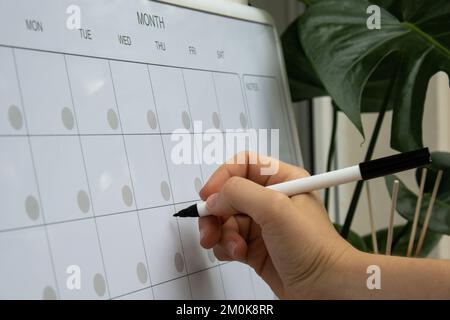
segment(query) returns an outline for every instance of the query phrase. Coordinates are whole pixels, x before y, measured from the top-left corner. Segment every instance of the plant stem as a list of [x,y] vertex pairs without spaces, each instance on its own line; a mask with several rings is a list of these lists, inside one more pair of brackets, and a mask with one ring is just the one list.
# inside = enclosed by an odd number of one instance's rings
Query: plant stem
[[[383,100],[375,126],[370,141],[366,154],[364,161],[368,161],[372,158],[375,147],[385,115],[392,93],[393,93],[397,76],[398,68],[394,73],[393,73],[389,83],[388,89],[386,94]],[[351,226],[356,210],[363,186],[364,182],[363,180],[358,181],[354,191],[341,233],[341,236],[345,239],[347,239]]]
[[394,252],[396,246],[402,237],[409,231],[410,231],[412,224],[411,222],[407,222],[397,234],[394,238],[392,244],[392,252]]
[[[346,239],[349,233],[350,229],[356,210],[363,186],[365,180],[361,180],[357,182],[346,217],[345,222],[343,228],[340,235]],[[375,128],[371,138],[370,142],[364,161],[368,161],[372,158],[377,139],[378,139],[379,133],[385,114],[385,110],[379,113]]]
[[[333,111],[333,117],[332,130],[329,147],[328,154],[327,164],[326,168],[326,172],[332,171],[331,170],[335,154],[336,140],[336,139],[338,112],[337,108],[333,101],[332,105]],[[330,188],[326,188],[325,190],[324,201],[325,207],[328,213],[329,204],[330,192]]]

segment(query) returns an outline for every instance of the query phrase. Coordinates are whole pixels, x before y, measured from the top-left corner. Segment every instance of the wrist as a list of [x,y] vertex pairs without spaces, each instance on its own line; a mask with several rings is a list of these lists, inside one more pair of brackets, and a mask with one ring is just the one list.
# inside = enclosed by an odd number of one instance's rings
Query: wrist
[[[361,261],[364,261],[364,253],[356,249],[344,241],[330,246],[326,251],[328,251],[327,255],[322,259],[322,263],[316,269],[314,274],[299,287],[297,298],[304,299],[348,299],[353,297],[354,291],[357,279],[357,275],[362,270]],[[363,272],[361,279],[367,274]]]

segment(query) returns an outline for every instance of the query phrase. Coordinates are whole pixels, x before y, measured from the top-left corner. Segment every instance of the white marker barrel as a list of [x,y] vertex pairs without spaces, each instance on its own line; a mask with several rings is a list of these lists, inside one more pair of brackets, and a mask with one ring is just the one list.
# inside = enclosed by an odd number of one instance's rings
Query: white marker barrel
[[[307,193],[313,191],[351,182],[357,181],[362,179],[359,164],[351,167],[341,169],[317,175],[306,177],[302,179],[298,179],[277,184],[271,186],[267,186],[267,188],[280,192],[288,196],[291,196],[303,193]],[[197,210],[200,217],[209,215],[206,206],[206,202],[197,202]]]
[[271,186],[267,186],[267,188],[280,192],[289,196],[305,193],[351,182],[357,181],[362,179],[359,164],[354,166],[320,174],[307,177],[303,179],[299,179],[285,182]]
[[210,215],[206,207],[206,201],[204,202],[198,202],[197,205],[197,209],[199,217],[203,217],[204,216]]

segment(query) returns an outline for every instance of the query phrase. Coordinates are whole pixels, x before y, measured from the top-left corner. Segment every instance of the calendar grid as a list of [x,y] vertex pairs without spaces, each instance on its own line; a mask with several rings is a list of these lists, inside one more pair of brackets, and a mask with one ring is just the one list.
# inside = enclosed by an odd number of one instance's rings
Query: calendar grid
[[[203,268],[185,275],[179,276],[168,280],[162,281],[158,283],[152,284],[151,286],[147,286],[133,291],[127,292],[127,293],[112,297],[111,300],[117,299],[128,295],[146,290],[152,288],[152,289],[161,285],[163,285],[170,282],[185,278],[189,278],[189,276],[190,276],[204,272],[209,270],[216,269],[220,267],[220,265],[215,265],[217,266],[212,266]],[[225,262],[221,264],[228,264],[231,262]],[[192,295],[190,299],[193,299]]]
[[[128,63],[134,63],[143,65],[154,66],[176,69],[211,72],[225,74],[235,75],[239,76],[238,72],[231,72],[219,70],[210,69],[196,68],[188,67],[180,65],[158,64],[156,63],[144,62],[137,60],[127,60],[115,58],[104,56],[100,56],[86,55],[69,52],[63,51],[45,50],[22,46],[12,46],[0,43],[0,47],[19,49],[21,49],[29,51],[33,51],[51,53],[64,55],[77,57],[97,59],[104,60],[121,62]],[[265,77],[274,78],[273,76],[269,75],[260,75],[261,77]]]
[[[249,107],[247,98],[245,92],[245,90],[241,90],[242,99],[246,112],[248,116],[248,121],[250,125],[251,123],[250,127],[253,127],[253,120],[250,112],[249,111]],[[248,272],[251,284],[251,289],[254,297],[256,297],[256,295],[255,284],[252,276],[251,275],[251,270],[252,269],[248,268]],[[241,89],[244,81],[244,79],[239,76],[239,80]],[[214,72],[212,75],[214,79]],[[215,87],[215,81],[213,81],[214,85]],[[273,78],[272,76],[269,77]]]
[[93,213],[92,219],[94,223],[96,236],[98,242],[99,248],[105,280],[106,288],[109,297],[111,296],[110,291],[108,277],[102,246],[99,235],[98,231],[97,218],[95,212],[95,208],[94,208],[92,199],[93,199],[89,177],[87,171],[87,169],[84,151],[82,144],[81,138],[79,134],[78,118],[77,113],[77,107],[75,106],[75,102],[73,97],[72,86],[69,75],[68,70],[66,55],[64,55],[64,62],[66,71],[66,75],[68,80],[70,96],[72,102],[72,106],[74,111],[74,116],[76,127],[78,134],[78,139],[83,162],[83,169],[86,177],[88,193],[91,200],[91,209]]
[[[243,101],[245,106],[246,112],[248,115],[248,119],[249,123],[253,123],[253,120],[251,115],[249,111],[248,100],[246,95],[245,90],[241,90],[242,100]],[[241,89],[245,84],[244,81],[244,78],[239,77]]]
[[[136,136],[171,136],[171,133],[154,133],[148,132],[150,133],[126,133],[122,134],[116,133],[90,133],[68,134],[55,133],[43,134],[0,134],[0,138],[4,138],[25,137],[29,136],[32,137],[90,137],[105,137],[105,136],[109,137]],[[185,134],[194,136],[198,135],[202,135],[206,132],[198,132],[192,133],[194,132],[186,133]],[[222,134],[227,134],[227,131],[217,131],[217,133]]]
[[[24,0],[13,4],[4,0],[4,9],[0,13],[0,23],[6,31],[0,37],[0,205],[0,299],[234,299],[273,298],[273,292],[250,266],[237,262],[219,261],[210,250],[201,249],[197,219],[173,218],[172,214],[198,201],[198,191],[220,164],[236,153],[247,150],[265,153],[265,145],[273,145],[259,129],[286,128],[280,144],[282,161],[300,158],[293,137],[295,124],[286,120],[290,111],[286,80],[279,43],[274,25],[255,9],[223,15],[216,9],[175,5],[157,1],[137,1],[111,4],[104,0],[94,6],[86,1],[54,3],[50,0],[38,0],[39,4],[31,6]],[[78,7],[81,24],[66,10],[66,6]],[[156,16],[162,25],[147,24],[147,16],[153,21]],[[246,78],[247,73],[262,74]]]
[[14,49],[12,49],[12,53],[14,66],[21,104],[22,105],[24,122],[25,129],[27,133],[27,141],[30,154],[33,171],[33,176],[36,182],[37,193],[39,201],[39,205],[42,216],[43,226],[47,244],[48,249],[50,253],[49,256],[52,269],[53,279],[55,283],[55,288],[51,288],[56,291],[54,293],[56,297],[60,296],[58,281],[55,270],[56,270],[54,260],[51,253],[52,249],[48,233],[48,229],[46,224],[45,215],[45,211],[42,205],[42,198],[38,179],[36,171],[36,167],[32,148],[30,139],[28,123],[25,110],[25,103],[24,99],[21,85],[19,75],[16,58],[16,53]]
[[[175,212],[175,203],[171,177],[168,167],[167,157],[165,156],[166,152],[165,147],[161,134],[160,136],[160,140],[164,156],[164,161],[166,172],[169,182],[169,187],[171,195],[171,205]],[[178,218],[176,218],[177,229],[181,247],[183,259],[184,268],[186,269],[186,275],[188,283],[190,297],[193,298],[192,290],[191,285],[190,279],[187,270],[187,263],[183,243],[181,237],[181,233]],[[156,118],[158,119],[158,128],[161,132],[158,110],[155,95],[151,74],[148,65],[146,68],[150,83],[151,92],[152,92],[153,101],[155,105]]]
[[[149,271],[150,269],[148,263],[148,258],[147,251],[145,246],[143,232],[138,210],[137,205],[135,188],[131,172],[128,153],[123,132],[123,127],[121,118],[120,113],[120,107],[117,100],[116,89],[115,87],[113,73],[112,73],[110,61],[108,59],[108,66],[110,73],[111,80],[113,89],[114,98],[118,113],[119,122],[119,126],[122,133],[122,140],[124,148],[127,165],[130,178],[131,186],[133,197],[134,206],[136,210],[136,214],[138,222],[141,240],[145,258],[145,264],[148,276],[148,281],[152,284],[151,275]],[[153,286],[151,285],[152,294],[153,298],[154,296]],[[158,129],[159,127],[159,120],[158,122]]]
[[220,119],[221,119],[220,128],[221,132],[224,132],[224,128],[222,112],[221,108],[217,91],[216,83],[214,78],[214,74],[215,73],[211,72],[211,78],[214,90],[214,95],[218,111]]
[[[38,228],[47,225],[47,226],[63,224],[73,222],[81,221],[90,220],[94,218],[94,216],[90,217],[83,217],[71,219],[57,221],[51,222],[47,222],[44,224],[36,224],[32,225],[13,228],[5,229],[0,230],[0,234],[15,231],[26,229]],[[105,217],[112,216],[140,211],[145,211],[153,209],[163,208],[168,207],[172,207],[172,209],[174,205],[180,205],[189,204],[199,200],[194,200],[190,201],[186,201],[161,205],[157,205],[149,207],[146,207],[135,209],[121,211],[97,215],[97,217]]]
[[[186,98],[187,103],[190,115],[191,120],[192,118],[192,113],[190,109],[189,95],[188,94],[186,86],[186,82],[183,70],[181,70],[182,78],[183,78],[183,82]],[[222,270],[219,264],[219,271],[221,280],[222,288],[225,297],[226,299],[226,295],[224,286],[223,281]],[[205,183],[205,179],[202,168],[203,167],[199,166],[201,175],[202,177],[203,184]],[[197,152],[197,148],[194,147],[194,152],[198,153]]]
[[[61,297],[51,243],[48,233],[48,226],[63,224],[79,221],[92,220],[95,227],[95,232],[99,248],[102,265],[104,273],[106,290],[109,298],[114,299],[151,288],[153,297],[155,297],[154,287],[183,278],[187,278],[190,295],[193,299],[191,276],[210,269],[217,269],[219,272],[221,285],[224,296],[226,297],[222,266],[229,262],[219,263],[213,266],[200,269],[192,272],[188,272],[185,251],[178,219],[176,220],[182,253],[184,266],[187,272],[183,275],[159,282],[154,282],[149,268],[147,248],[145,244],[141,221],[139,212],[146,210],[167,207],[175,208],[175,205],[187,204],[197,200],[175,202],[171,174],[169,168],[165,144],[162,137],[171,135],[167,132],[162,132],[158,112],[158,107],[155,95],[149,66],[153,65],[174,68],[180,70],[182,77],[190,120],[192,124],[192,113],[190,109],[188,94],[183,70],[205,71],[211,74],[215,100],[220,120],[220,132],[224,134],[223,111],[220,104],[216,86],[215,73],[237,75],[239,82],[244,110],[248,120],[247,127],[252,127],[247,102],[242,89],[241,79],[239,75],[235,73],[200,69],[176,67],[139,62],[71,54],[34,49],[0,45],[0,47],[10,48],[13,53],[16,73],[23,110],[26,134],[0,134],[0,138],[26,137],[32,159],[33,171],[36,182],[43,223],[39,223],[32,225],[4,229],[0,229],[0,234],[13,231],[44,227],[52,268],[52,273],[55,283],[56,297]],[[39,182],[34,161],[30,137],[77,137],[81,153],[83,168],[89,196],[91,203],[92,216],[48,222],[45,218],[45,210],[40,192]],[[26,116],[25,103],[20,82],[15,53],[17,49],[61,54],[64,58],[64,64],[74,116],[75,132],[70,134],[58,133],[30,134]],[[112,295],[110,287],[110,282],[104,256],[102,244],[97,219],[127,213],[136,213],[145,258],[145,265],[150,285],[119,295]],[[112,84],[115,104],[118,115],[120,133],[80,133],[79,122],[79,116],[71,82],[67,60],[67,56],[75,56],[98,59],[107,61]],[[121,136],[130,180],[134,205],[133,209],[100,214],[96,211],[93,201],[94,197],[91,189],[91,185],[86,162],[85,147],[82,141],[82,137],[103,137],[106,136]],[[145,65],[148,74],[158,125],[158,132],[134,133],[124,133],[119,103],[117,99],[113,73],[111,67],[111,61],[134,63]],[[126,136],[159,136],[163,153],[167,176],[168,176],[171,199],[169,204],[157,205],[140,208],[136,199],[135,184],[131,172],[129,155],[127,149]],[[203,183],[205,182],[205,173],[201,165],[198,165]],[[252,292],[255,297],[255,285],[251,276],[250,277]],[[203,134],[198,132],[190,133],[190,135]],[[195,147],[193,152],[198,152]],[[247,268],[249,274],[251,269]]]

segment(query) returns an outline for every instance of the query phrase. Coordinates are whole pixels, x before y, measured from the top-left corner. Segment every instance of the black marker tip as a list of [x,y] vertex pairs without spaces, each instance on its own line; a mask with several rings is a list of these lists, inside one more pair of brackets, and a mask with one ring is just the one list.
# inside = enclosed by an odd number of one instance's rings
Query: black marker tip
[[181,210],[173,215],[175,217],[199,217],[199,215],[196,204],[193,205]]

